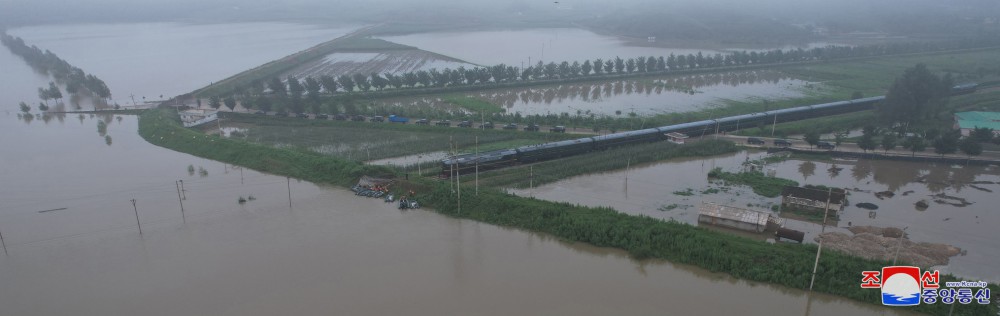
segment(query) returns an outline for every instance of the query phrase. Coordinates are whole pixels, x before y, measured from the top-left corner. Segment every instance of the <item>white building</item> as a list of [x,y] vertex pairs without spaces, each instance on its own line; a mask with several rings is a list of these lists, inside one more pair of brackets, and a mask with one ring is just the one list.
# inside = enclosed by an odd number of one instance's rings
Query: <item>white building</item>
[[182,122],[185,127],[192,127],[214,121],[218,119],[218,111],[214,110],[196,109],[191,109],[180,112],[180,117]]

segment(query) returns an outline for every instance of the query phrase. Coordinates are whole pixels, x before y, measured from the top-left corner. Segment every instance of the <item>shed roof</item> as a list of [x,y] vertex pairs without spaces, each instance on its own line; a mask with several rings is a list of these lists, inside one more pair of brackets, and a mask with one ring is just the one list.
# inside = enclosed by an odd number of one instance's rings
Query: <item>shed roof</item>
[[[782,191],[782,196],[791,196],[799,198],[803,198],[816,201],[826,202],[828,195],[828,191],[792,186],[785,186]],[[830,203],[835,204],[841,204],[845,198],[846,193],[839,189],[834,189],[830,195]]]
[[986,112],[973,111],[969,112],[963,112],[955,113],[955,118],[959,127],[963,129],[979,128],[988,128],[996,130],[1000,130],[1000,112]]

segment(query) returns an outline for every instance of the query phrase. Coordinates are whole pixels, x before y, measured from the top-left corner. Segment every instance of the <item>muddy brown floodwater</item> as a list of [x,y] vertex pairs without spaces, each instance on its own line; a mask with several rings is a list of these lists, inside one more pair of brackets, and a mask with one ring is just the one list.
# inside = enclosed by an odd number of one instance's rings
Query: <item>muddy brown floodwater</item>
[[[1000,215],[994,206],[1000,199],[995,192],[1000,190],[1000,167],[954,166],[891,161],[805,161],[793,159],[766,166],[775,171],[777,177],[792,179],[802,184],[822,185],[846,188],[853,191],[848,198],[850,203],[838,221],[833,221],[826,231],[838,231],[850,234],[846,227],[864,225],[882,227],[909,227],[906,231],[911,241],[949,244],[965,250],[964,254],[951,258],[950,263],[939,269],[968,278],[995,281],[1000,280],[1000,246],[992,229],[1000,224]],[[727,187],[708,181],[706,173],[716,166],[735,173],[748,155],[752,159],[763,157],[763,153],[740,152],[703,159],[683,159],[637,166],[628,171],[628,186],[626,191],[625,170],[580,176],[528,190],[512,190],[519,195],[596,206],[609,206],[626,213],[670,219],[697,225],[698,207],[702,201],[767,211],[780,199],[757,196],[746,186]],[[821,225],[787,216],[786,227],[806,232],[806,241],[813,241]],[[864,202],[876,204],[879,208],[873,212],[854,206]],[[890,190],[896,195],[880,199],[873,193]],[[733,233],[763,239],[770,236],[726,230]],[[914,205],[921,200],[929,201],[930,205],[925,211]],[[960,198],[971,204],[962,206]],[[689,188],[692,196],[683,195]]]
[[[357,197],[350,192],[238,168],[153,146],[137,136],[135,116],[95,115],[53,115],[28,121],[17,117],[17,102],[33,100],[36,88],[48,82],[1,48],[0,143],[0,175],[0,226],[7,252],[0,255],[0,315],[268,315],[287,314],[376,315],[397,314],[420,315],[606,315],[610,314],[761,315],[787,314],[800,315],[905,315],[896,310],[793,289],[743,281],[686,266],[657,261],[634,261],[618,250],[562,242],[548,236],[445,217],[428,210],[400,211],[382,201]],[[174,183],[184,179],[184,217]],[[97,133],[97,120],[106,121],[111,143]],[[236,199],[252,195],[254,199],[240,205]],[[141,236],[136,226],[136,210],[143,227]],[[287,204],[290,187],[292,207]]]

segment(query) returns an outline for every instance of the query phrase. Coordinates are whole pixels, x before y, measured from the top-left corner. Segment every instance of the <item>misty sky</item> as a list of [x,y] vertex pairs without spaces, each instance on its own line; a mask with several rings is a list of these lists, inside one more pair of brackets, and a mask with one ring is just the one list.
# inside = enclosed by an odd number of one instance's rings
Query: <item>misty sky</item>
[[327,0],[115,0],[0,0],[0,24],[14,25],[69,22],[163,21],[192,21],[203,22],[215,20],[225,21],[242,20],[294,19],[361,20],[406,19],[407,14],[422,15],[421,10],[443,15],[468,14],[472,12],[481,17],[508,15],[513,11],[525,11],[529,14],[551,14],[554,18],[567,16],[567,11],[582,15],[625,14],[644,11],[718,15],[739,14],[805,22],[837,18],[842,16],[925,15],[953,14],[971,16],[997,16],[1000,11],[999,0],[835,0],[685,0],[663,1],[639,0],[560,0],[558,4],[553,1],[513,0],[471,0],[459,1],[425,0],[416,1],[398,0],[333,1]]

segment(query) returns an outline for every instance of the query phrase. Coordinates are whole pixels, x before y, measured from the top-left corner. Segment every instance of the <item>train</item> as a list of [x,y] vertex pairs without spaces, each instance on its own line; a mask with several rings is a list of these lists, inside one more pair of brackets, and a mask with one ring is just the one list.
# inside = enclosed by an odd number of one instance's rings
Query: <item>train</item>
[[[797,107],[699,121],[589,137],[484,152],[477,154],[467,154],[441,159],[441,177],[446,178],[456,175],[501,168],[520,163],[529,163],[554,159],[631,144],[666,140],[669,133],[680,133],[694,137],[739,130],[741,125],[745,128],[765,124],[772,124],[874,109],[875,104],[885,99],[885,95]],[[970,94],[976,90],[978,84],[962,84],[951,88],[951,95]]]

